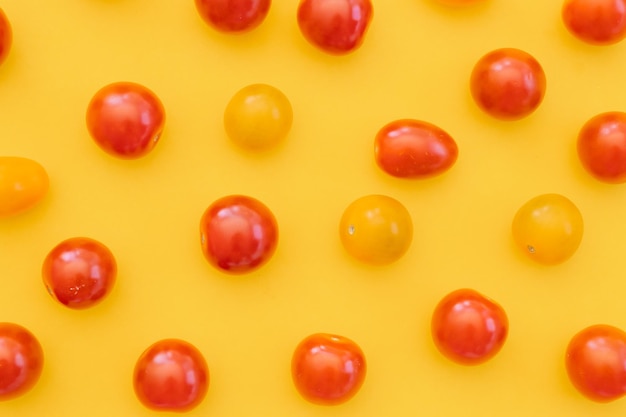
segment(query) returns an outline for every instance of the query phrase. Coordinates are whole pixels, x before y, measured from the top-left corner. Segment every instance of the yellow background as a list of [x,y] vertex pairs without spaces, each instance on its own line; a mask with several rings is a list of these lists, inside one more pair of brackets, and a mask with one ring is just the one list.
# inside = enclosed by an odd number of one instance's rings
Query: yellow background
[[[589,324],[608,323],[625,329],[626,186],[601,184],[585,173],[576,158],[575,139],[581,125],[598,112],[626,109],[626,42],[610,47],[590,47],[569,36],[560,20],[561,1],[493,0],[472,8],[445,7],[428,0],[374,0],[374,17],[362,49],[346,57],[327,56],[306,43],[296,25],[297,0],[275,0],[263,25],[242,37],[217,33],[200,20],[192,0],[1,0],[1,5],[13,25],[14,41],[10,57],[0,68],[0,154],[30,157],[46,167],[52,184],[43,204],[21,216],[0,221],[0,320],[21,323],[39,338],[47,359],[38,385],[23,397],[0,404],[1,416],[155,416],[135,399],[131,381],[133,367],[142,350],[161,338],[178,337],[197,345],[210,365],[211,381],[207,398],[190,416],[553,416],[617,416],[626,413],[626,400],[597,405],[581,396],[570,386],[562,363],[569,337]],[[279,220],[280,242],[273,260],[248,276],[228,276],[213,269],[201,256],[198,228],[200,216],[214,199],[233,193],[249,194],[268,205]],[[156,149],[145,159],[125,162],[106,155],[89,138],[84,121],[87,102],[100,87],[115,81],[137,81],[157,92],[167,111],[166,131]],[[449,362],[434,349],[429,332],[431,311],[442,296],[459,287],[471,287],[500,302],[510,318],[510,335],[502,351],[487,364],[468,368]],[[367,355],[369,371],[360,393],[348,403],[328,409],[302,401],[292,385],[289,368],[292,350],[303,337],[315,332],[332,332],[354,339]],[[548,85],[544,102],[534,115],[518,122],[500,122],[480,113],[469,96],[468,78],[474,64],[482,54],[499,47],[517,47],[534,55],[545,69]],[[71,236],[87,236],[104,242],[115,254],[119,268],[118,283],[109,298],[89,311],[71,311],[54,302],[43,288],[39,269],[51,247]],[[340,245],[337,228],[343,209],[354,199],[374,192],[398,198],[412,213],[415,235],[407,255],[392,266],[372,268],[351,260]],[[397,118],[417,118],[439,125],[456,139],[460,152],[456,166],[440,177],[424,181],[402,181],[382,174],[373,161],[373,138],[380,127]],[[585,234],[578,252],[567,263],[549,268],[533,264],[515,250],[509,231],[514,213],[527,199],[546,192],[563,193],[579,207],[585,219]],[[286,142],[273,152],[257,155],[236,148],[225,136],[221,120],[227,101],[242,86],[260,82],[276,86],[288,96],[294,109],[294,124]]]

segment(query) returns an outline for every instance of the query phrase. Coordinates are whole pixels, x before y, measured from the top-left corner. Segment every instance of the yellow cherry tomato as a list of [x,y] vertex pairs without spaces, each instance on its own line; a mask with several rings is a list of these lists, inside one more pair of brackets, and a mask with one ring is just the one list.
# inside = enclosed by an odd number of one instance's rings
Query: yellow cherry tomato
[[544,194],[531,199],[520,208],[513,219],[512,232],[515,243],[528,257],[541,264],[552,265],[561,263],[570,258],[577,250],[581,242],[584,228],[582,215],[576,205],[564,196],[557,194]]
[[346,208],[341,219],[339,231],[342,244],[350,255],[362,262],[373,265],[382,265],[391,263],[402,257],[409,247],[412,241],[413,231],[413,226],[410,214],[400,202],[390,197],[381,195],[369,195],[357,199]]
[[7,217],[21,213],[31,208],[41,201],[48,191],[49,185],[49,181],[48,176],[44,168],[37,162],[27,158],[19,157],[6,157],[0,157],[0,217]]
[[293,119],[292,107],[288,99],[281,91],[274,87],[266,84],[255,84],[244,87],[232,97],[225,110],[224,117],[224,125],[226,132],[230,139],[240,146],[252,150],[265,150],[275,146],[286,137],[291,127]]

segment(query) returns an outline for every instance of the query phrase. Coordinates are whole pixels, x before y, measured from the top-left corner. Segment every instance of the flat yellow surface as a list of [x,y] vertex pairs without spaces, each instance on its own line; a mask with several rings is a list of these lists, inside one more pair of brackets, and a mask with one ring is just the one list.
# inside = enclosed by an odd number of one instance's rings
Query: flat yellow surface
[[[242,37],[217,33],[200,20],[192,0],[1,0],[1,5],[13,25],[14,43],[9,59],[0,67],[0,154],[32,157],[47,168],[52,186],[43,204],[21,216],[0,221],[0,319],[27,326],[40,340],[47,359],[38,385],[23,397],[0,404],[0,416],[155,416],[135,399],[131,379],[135,362],[143,350],[158,339],[173,337],[188,340],[201,350],[210,366],[211,382],[206,400],[189,416],[362,416],[620,416],[626,414],[626,400],[596,405],[576,392],[567,379],[563,364],[564,350],[572,334],[594,322],[626,328],[626,245],[626,186],[601,184],[582,171],[575,152],[575,136],[584,122],[598,112],[626,109],[626,42],[610,47],[588,47],[567,34],[560,20],[561,1],[491,0],[472,8],[445,7],[428,0],[374,0],[374,19],[361,49],[345,58],[326,55],[306,43],[296,25],[297,0],[275,0],[263,25]],[[276,215],[281,232],[277,253],[267,265],[248,276],[229,276],[214,270],[201,255],[198,228],[201,213],[217,198],[239,192],[262,200]],[[87,103],[99,88],[113,81],[136,81],[157,92],[167,111],[166,132],[150,157],[134,161],[117,160],[101,151],[88,136],[84,120]],[[436,351],[430,337],[430,315],[442,296],[460,287],[472,287],[501,303],[510,318],[510,335],[502,351],[487,364],[468,368],[451,363]],[[303,337],[316,332],[337,333],[355,340],[366,354],[370,370],[359,394],[346,404],[332,408],[312,405],[301,399],[293,387],[289,369],[292,350]],[[498,47],[516,47],[535,55],[547,73],[548,87],[543,104],[534,115],[518,122],[499,122],[481,113],[470,98],[468,80],[477,58]],[[60,241],[73,236],[87,236],[104,242],[115,254],[119,268],[118,282],[110,297],[92,310],[72,311],[53,301],[42,286],[40,268],[46,253]],[[407,255],[391,266],[371,268],[350,259],[341,246],[337,227],[344,208],[356,198],[376,192],[399,199],[412,212],[415,234]],[[427,181],[403,181],[384,175],[373,162],[373,138],[380,127],[397,118],[417,118],[437,124],[452,135],[459,145],[459,160],[448,173]],[[533,264],[516,251],[509,230],[516,209],[533,196],[548,192],[562,193],[576,203],[585,218],[585,234],[578,252],[566,263],[548,268]],[[294,109],[294,125],[284,145],[261,156],[245,152],[228,141],[222,126],[223,110],[231,96],[244,85],[261,82],[276,86],[288,96]]]

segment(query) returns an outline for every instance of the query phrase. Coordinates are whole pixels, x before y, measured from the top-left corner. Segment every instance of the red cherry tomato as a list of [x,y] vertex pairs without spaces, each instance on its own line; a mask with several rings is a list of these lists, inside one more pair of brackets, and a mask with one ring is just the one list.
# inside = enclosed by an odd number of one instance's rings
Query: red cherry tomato
[[42,348],[35,336],[28,330],[17,324],[4,322],[0,324],[0,401],[14,398],[22,395],[32,389],[39,379],[43,368],[44,357]]
[[315,404],[328,405],[335,405],[343,403],[350,399],[358,392],[364,381],[366,373],[366,363],[364,354],[358,345],[350,339],[336,335],[320,333],[311,335],[306,338],[296,347],[292,359],[291,368],[294,385],[303,398]]
[[165,121],[165,110],[157,96],[150,90],[139,84],[127,82],[117,82],[104,87],[95,94],[88,106],[87,113],[87,127],[93,139],[105,152],[122,159],[135,159],[145,156],[154,148],[161,136]]
[[306,40],[318,48],[328,53],[337,55],[346,54],[355,50],[361,45],[373,15],[373,7],[370,0],[301,0],[298,7],[297,16],[298,25]]
[[261,202],[251,197],[238,195],[232,195],[221,198],[209,206],[202,216],[200,224],[201,245],[204,256],[213,266],[223,271],[231,273],[246,273],[258,268],[267,262],[272,256],[276,249],[278,238],[278,225],[272,212]]
[[45,258],[42,270],[44,285],[53,298],[65,306],[75,309],[83,309],[91,307],[99,303],[109,294],[113,287],[116,279],[117,267],[113,254],[106,246],[95,240],[82,237],[66,239],[53,248]]
[[626,113],[620,112],[608,112],[597,115],[585,123],[578,135],[577,148],[579,158],[584,168],[598,180],[608,183],[626,183]]
[[546,90],[546,79],[544,71],[538,61],[528,53],[514,48],[503,48],[488,53],[477,62],[472,72],[470,81],[471,93],[478,106],[489,115],[502,120],[516,120],[527,116],[536,110],[542,101]]
[[9,21],[6,15],[2,9],[0,9],[0,63],[5,61],[10,51],[12,44],[13,37],[12,33],[12,29]]
[[562,19],[567,30],[577,38],[587,43],[595,45],[608,45],[616,43],[620,41],[626,37],[626,0],[566,0],[563,5],[562,12]]
[[149,409],[160,411],[174,411],[181,412],[191,410],[201,403],[207,392],[209,384],[209,372],[207,364],[204,358],[197,348],[185,341],[176,339],[166,339],[156,342],[144,351],[136,363],[133,380],[135,393],[140,402]]
[[195,4],[198,12],[202,19],[208,24],[214,28],[222,32],[244,32],[252,30],[261,24],[268,13],[271,4],[271,0],[195,0]]
[[375,159],[379,167],[384,171],[393,176],[403,178],[426,178],[438,175],[448,170],[456,161],[458,154],[458,148],[453,138],[441,128],[426,122],[408,119],[391,122],[382,128],[375,137]]
[[431,330],[434,344],[442,354],[454,362],[464,365],[476,365],[487,361],[500,351],[507,337],[508,331],[508,319],[502,307],[494,301],[471,289],[461,289],[453,292],[444,297],[435,308],[431,323]]
[[593,325],[582,330],[572,338],[566,350],[566,369],[570,380],[577,390],[590,399],[599,402],[608,402],[622,397],[626,392],[626,333],[620,329],[607,325]]

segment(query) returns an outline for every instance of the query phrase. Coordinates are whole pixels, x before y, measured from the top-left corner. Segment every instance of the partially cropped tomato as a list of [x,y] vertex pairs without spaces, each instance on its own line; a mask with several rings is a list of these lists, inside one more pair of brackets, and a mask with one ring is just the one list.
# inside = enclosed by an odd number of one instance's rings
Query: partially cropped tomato
[[359,48],[362,44],[373,15],[373,7],[370,0],[301,0],[298,7],[297,16],[297,21],[301,32],[308,42],[327,53],[339,55],[350,53]]
[[409,119],[404,119],[391,122],[382,128],[375,137],[375,160],[379,167],[384,171],[393,176],[403,178],[426,178],[438,175],[448,170],[456,162],[458,154],[458,146],[452,137],[442,129],[428,122]]
[[615,400],[623,396],[626,392],[626,333],[620,329],[607,325],[593,325],[582,330],[572,338],[566,350],[565,365],[570,380],[576,389],[588,398],[598,402],[607,402]]
[[360,389],[365,379],[367,366],[364,353],[355,342],[345,337],[326,333],[311,334],[300,342],[293,353],[291,365],[291,370],[293,382],[297,390],[303,398],[313,403],[323,405],[337,405],[345,402],[352,398]]
[[444,356],[457,363],[464,365],[475,365],[483,363],[497,354],[505,343],[508,333],[508,318],[503,308],[496,302],[472,289],[459,289],[448,294],[439,302],[434,311],[431,322],[431,331],[434,343],[437,348]]
[[626,37],[626,0],[565,0],[562,10],[562,19],[565,26],[571,34],[580,40],[593,45],[607,45],[614,44],[622,40]]
[[135,366],[133,378],[134,391],[140,402],[146,407],[153,410],[182,412],[191,410],[199,405],[205,397],[209,387],[209,371],[208,366],[201,352],[193,345],[185,341],[177,339],[163,339],[150,346],[142,353]]
[[31,159],[20,157],[10,157],[0,157],[0,218],[7,217],[25,212],[35,206],[44,198],[48,191],[49,187],[49,178],[46,171],[42,165]]
[[13,37],[12,33],[12,29],[9,21],[6,15],[2,9],[0,9],[0,63],[5,61],[11,49]]
[[195,4],[198,12],[202,19],[208,24],[219,31],[228,33],[233,32],[241,33],[252,30],[261,24],[268,13],[271,4],[271,0],[195,0]]
[[44,356],[42,348],[36,337],[29,330],[17,324],[4,322],[0,324],[0,401],[14,398],[22,395],[32,389],[39,379],[42,372],[44,360]]
[[490,52],[483,56],[475,65],[470,78],[470,88],[472,96],[477,105],[485,112],[495,118],[503,120],[515,120],[528,116],[536,110],[542,101],[546,90],[546,78],[543,69],[537,60],[525,51],[513,48],[502,48]]
[[579,132],[577,143],[578,156],[584,168],[595,178],[606,183],[626,183],[626,113],[620,112],[608,112],[597,115],[586,122]]
[[278,227],[275,217],[268,207],[258,200],[251,197],[240,195],[231,195],[219,199],[210,205],[203,214],[200,224],[200,234],[202,251],[206,259],[215,267],[225,272],[237,274],[249,272],[258,268],[267,262],[274,254],[278,241]]
[[117,266],[115,259],[111,251],[102,243],[93,239],[82,237],[75,237],[63,241],[57,245],[49,252],[44,261],[42,271],[44,285],[51,296],[65,306],[75,309],[83,309],[91,307],[101,302],[111,291],[116,280]]
[[117,82],[108,85],[97,91],[88,105],[86,118],[88,130],[94,140],[105,152],[122,159],[135,159],[147,155],[156,145],[162,134],[165,122],[165,110],[160,100],[151,90],[140,84],[129,82]]

